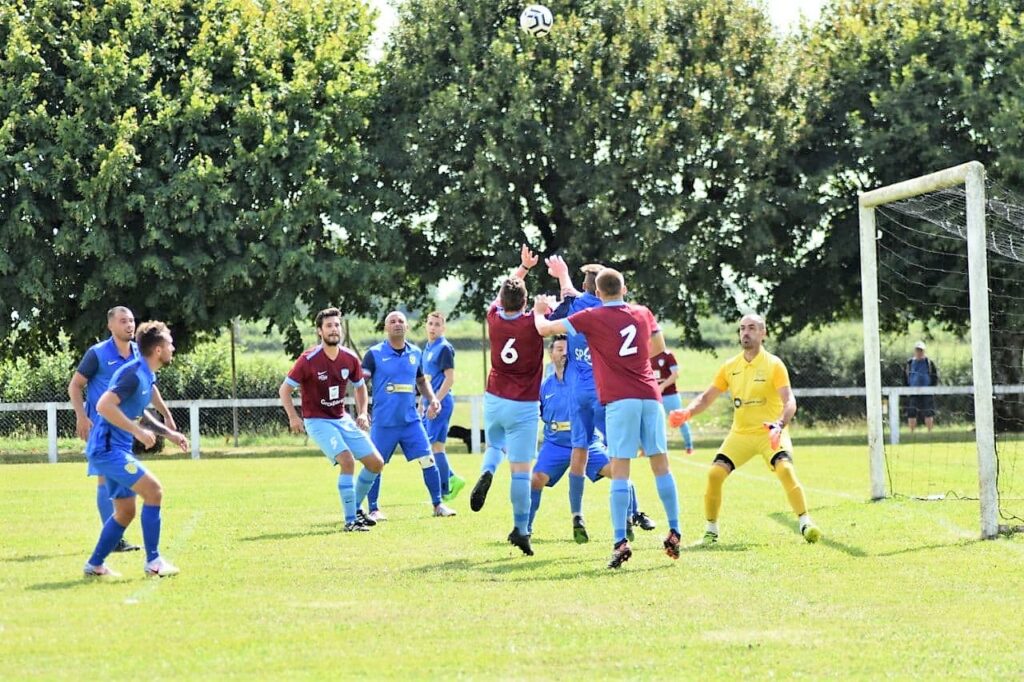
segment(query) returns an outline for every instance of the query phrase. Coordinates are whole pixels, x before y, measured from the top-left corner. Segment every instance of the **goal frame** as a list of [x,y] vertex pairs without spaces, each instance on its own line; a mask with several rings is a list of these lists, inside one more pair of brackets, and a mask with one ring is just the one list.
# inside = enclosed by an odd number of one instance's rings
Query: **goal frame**
[[981,537],[988,540],[998,535],[998,502],[993,401],[993,386],[990,347],[986,226],[985,217],[985,168],[980,162],[974,161],[859,194],[860,249],[868,442],[872,500],[886,498],[885,455],[884,451],[879,313],[876,208],[897,201],[964,184],[966,196],[967,247],[972,362],[979,488]]

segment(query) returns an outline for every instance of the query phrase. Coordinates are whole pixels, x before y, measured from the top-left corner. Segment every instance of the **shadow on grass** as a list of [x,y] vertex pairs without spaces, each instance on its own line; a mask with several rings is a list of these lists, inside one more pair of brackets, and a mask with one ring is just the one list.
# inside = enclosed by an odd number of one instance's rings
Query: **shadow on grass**
[[332,528],[326,528],[322,530],[304,530],[292,532],[272,533],[238,538],[239,541],[267,541],[297,539],[307,537],[333,535],[343,532],[343,525],[339,522]]
[[[408,573],[427,574],[443,572],[461,572],[470,575],[475,573],[492,576],[490,580],[506,582],[569,581],[614,574],[617,572],[609,569],[600,562],[575,557],[541,558],[522,556],[514,556],[482,561],[473,561],[466,559],[457,559],[405,569]],[[628,565],[623,572],[636,573],[669,570],[676,564],[667,560],[661,564],[634,568]],[[555,573],[544,572],[563,564],[570,564],[577,567],[572,570]]]
[[[872,556],[862,548],[837,541],[825,535],[819,543],[834,549],[856,558],[863,558]],[[789,514],[781,512],[776,512],[768,515],[768,517],[785,527],[790,529],[799,535],[799,527],[797,522]]]
[[27,555],[16,557],[8,557],[0,558],[0,562],[11,563],[27,563],[40,561],[44,561],[50,559],[80,555],[82,552],[68,552],[70,553],[52,554]]
[[977,539],[964,539],[958,542],[946,543],[938,543],[907,548],[885,552],[879,552],[873,556],[884,557],[895,556],[925,551],[940,549],[948,549],[958,547],[968,547],[985,541],[979,538]]
[[112,585],[125,581],[107,580],[87,580],[84,578],[77,578],[79,579],[57,582],[41,583],[28,586],[25,589],[29,591],[52,591],[72,589],[79,587],[89,588],[96,584]]

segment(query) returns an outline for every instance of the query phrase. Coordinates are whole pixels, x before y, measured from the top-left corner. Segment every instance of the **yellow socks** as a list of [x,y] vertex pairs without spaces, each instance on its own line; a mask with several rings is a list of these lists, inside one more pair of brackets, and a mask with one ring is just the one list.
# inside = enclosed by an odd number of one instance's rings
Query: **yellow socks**
[[781,459],[776,461],[775,472],[781,483],[793,510],[799,517],[807,513],[807,505],[803,489],[796,477],[792,464],[789,460]]
[[704,499],[705,513],[706,520],[710,522],[716,522],[720,511],[722,500],[722,491],[724,482],[729,473],[725,468],[717,465],[712,465],[708,473],[707,486]]

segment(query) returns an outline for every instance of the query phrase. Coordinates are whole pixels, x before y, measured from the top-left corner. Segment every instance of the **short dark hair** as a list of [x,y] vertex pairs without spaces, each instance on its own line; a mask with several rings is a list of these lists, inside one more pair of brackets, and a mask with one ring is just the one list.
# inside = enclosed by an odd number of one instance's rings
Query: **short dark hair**
[[517,277],[510,277],[502,283],[499,299],[502,308],[508,311],[513,312],[522,310],[526,306],[527,292],[525,282],[521,279]]
[[335,307],[328,307],[318,312],[315,319],[316,328],[321,330],[323,321],[326,317],[341,317],[341,313],[339,309]]
[[563,334],[559,334],[552,337],[550,341],[549,347],[553,348],[554,344],[561,341],[567,342],[568,336]]
[[114,318],[117,314],[122,313],[132,314],[130,309],[124,306],[118,305],[108,310],[107,315],[108,322],[109,321]]
[[156,347],[163,343],[167,342],[170,333],[169,329],[165,323],[161,321],[147,321],[138,326],[135,337],[140,353],[143,357],[148,357]]
[[606,268],[598,274],[596,281],[596,286],[599,291],[607,296],[617,296],[621,294],[623,285],[623,279],[621,274],[616,270],[610,268]]
[[434,310],[427,314],[427,319],[434,318],[439,319],[442,324],[446,324],[446,318],[444,313],[438,310]]

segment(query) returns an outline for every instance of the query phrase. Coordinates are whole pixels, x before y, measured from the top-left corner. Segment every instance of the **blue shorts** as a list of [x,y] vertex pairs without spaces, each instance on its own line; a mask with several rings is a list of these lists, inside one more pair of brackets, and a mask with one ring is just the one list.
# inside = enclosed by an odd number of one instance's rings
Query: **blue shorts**
[[[545,487],[554,487],[569,468],[572,449],[549,441],[544,441],[533,469],[534,473],[541,472],[549,477]],[[598,442],[588,448],[588,460],[586,468],[586,476],[594,483],[601,478],[600,471],[608,464],[609,460],[603,447]]]
[[99,471],[88,457],[86,454],[87,472],[87,477],[97,476],[101,475]]
[[429,443],[445,443],[446,441],[450,422],[454,407],[454,400],[450,393],[440,402],[441,408],[437,416],[433,419],[428,419],[424,413],[423,423],[426,430]]
[[571,422],[572,426],[571,440],[573,448],[584,448],[595,440],[595,430],[604,435],[606,426],[606,413],[605,408],[599,401],[596,390],[593,386],[579,386],[574,384],[572,388],[572,395],[571,399],[575,409]]
[[540,410],[538,401],[515,401],[499,397],[485,392],[484,403],[485,439],[488,446],[504,448],[510,463],[528,463],[537,457],[537,436]]
[[636,458],[638,449],[642,449],[646,455],[665,454],[667,450],[666,418],[662,402],[650,399],[622,399],[606,404],[608,453],[611,458],[627,459]]
[[130,488],[148,472],[130,451],[120,450],[111,451],[98,451],[89,458],[90,470],[95,470],[97,475],[104,476],[106,480],[105,484],[111,498],[117,499],[135,497],[136,493]]
[[404,455],[407,461],[412,461],[431,454],[431,449],[422,421],[415,421],[403,425],[393,426],[387,426],[372,424],[371,429],[371,439],[383,457],[385,464],[389,462],[397,446],[401,446]]
[[367,436],[356,424],[350,416],[346,415],[338,419],[312,418],[304,419],[304,424],[307,434],[311,437],[331,463],[335,465],[337,455],[345,451],[350,451],[355,459],[361,459],[376,453],[373,444]]

